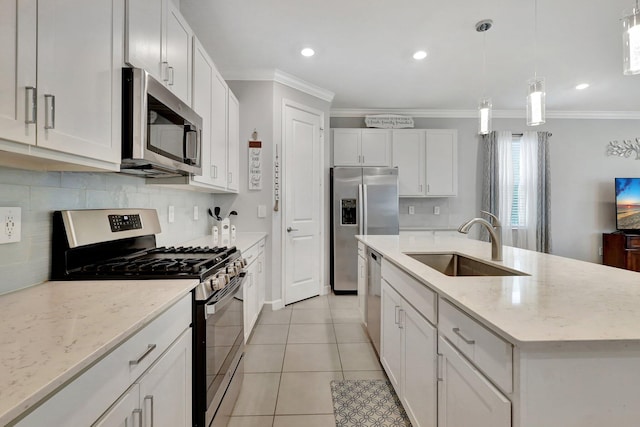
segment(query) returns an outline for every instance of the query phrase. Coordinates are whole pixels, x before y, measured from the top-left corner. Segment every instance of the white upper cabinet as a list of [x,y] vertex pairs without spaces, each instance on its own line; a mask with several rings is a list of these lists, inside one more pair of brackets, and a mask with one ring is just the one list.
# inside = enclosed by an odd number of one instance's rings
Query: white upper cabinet
[[136,0],[127,2],[127,18],[125,60],[130,65],[144,69],[160,81],[165,83],[177,96],[187,103],[191,105],[192,51],[192,42],[193,32],[171,0]]
[[0,77],[0,138],[27,144],[36,144],[36,138],[36,91],[36,0],[0,0],[0,41],[0,58]]
[[414,197],[419,196],[425,196],[426,189],[425,180],[425,150],[426,132],[423,130],[399,130],[393,132],[393,166],[398,167],[399,185],[399,197],[410,196]]
[[431,197],[442,196],[456,196],[458,188],[458,171],[457,148],[457,130],[448,129],[426,130],[426,180],[427,188],[426,195]]
[[233,93],[229,89],[228,94],[228,150],[227,157],[228,161],[227,166],[228,181],[227,188],[232,192],[238,192],[239,188],[239,147],[240,143],[239,138],[239,102]]
[[[2,13],[0,29],[2,57],[0,91],[0,135],[2,150],[20,154],[21,158],[3,155],[3,159],[27,167],[43,167],[43,160],[49,170],[118,170],[121,148],[121,76],[124,17],[123,2],[114,0],[99,0],[93,1],[71,0],[63,2],[47,0],[35,1],[1,1]],[[19,144],[36,145],[27,153]]]
[[393,131],[393,166],[397,166],[399,170],[399,197],[449,197],[457,195],[458,178],[457,155],[457,130],[451,129],[415,129]]
[[391,132],[387,130],[377,129],[333,129],[333,152],[334,166],[391,166]]
[[227,167],[228,139],[228,94],[229,90],[227,84],[219,72],[214,68],[212,84],[212,107],[213,111],[211,143],[211,164],[212,168],[211,172],[212,180],[212,184],[224,190],[227,186]]
[[211,59],[198,40],[194,38],[193,57],[193,108],[196,113],[201,116],[203,121],[201,138],[202,142],[202,175],[192,177],[193,181],[208,185],[213,185],[212,140],[213,98],[213,90],[212,85],[214,77],[215,67]]

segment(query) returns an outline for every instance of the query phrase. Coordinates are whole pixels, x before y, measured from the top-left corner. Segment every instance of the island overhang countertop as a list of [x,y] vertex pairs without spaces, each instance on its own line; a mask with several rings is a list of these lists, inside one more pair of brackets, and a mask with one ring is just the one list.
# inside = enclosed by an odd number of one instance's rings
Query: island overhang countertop
[[[491,261],[491,248],[489,243],[465,238],[430,236],[408,233],[400,236],[380,235],[355,236],[356,238],[382,255],[384,259],[396,265],[515,345],[524,345],[578,342],[640,341],[640,274],[612,267],[505,246],[502,261]],[[452,253],[456,253],[527,274],[523,276],[489,276],[455,277],[447,276],[411,258],[405,253]]]

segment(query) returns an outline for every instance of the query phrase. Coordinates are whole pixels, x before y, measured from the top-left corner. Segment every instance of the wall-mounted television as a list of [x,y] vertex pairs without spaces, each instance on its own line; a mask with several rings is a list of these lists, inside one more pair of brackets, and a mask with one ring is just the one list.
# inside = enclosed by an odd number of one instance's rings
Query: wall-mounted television
[[615,178],[616,210],[616,226],[617,230],[633,233],[640,233],[640,178]]

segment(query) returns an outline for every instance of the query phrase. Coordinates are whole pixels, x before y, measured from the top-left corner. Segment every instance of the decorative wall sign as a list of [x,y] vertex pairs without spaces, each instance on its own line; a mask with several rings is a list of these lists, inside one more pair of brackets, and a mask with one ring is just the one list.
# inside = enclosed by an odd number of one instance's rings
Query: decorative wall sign
[[635,152],[635,159],[640,161],[640,138],[636,138],[635,141],[631,140],[624,140],[620,142],[616,141],[610,141],[607,147],[607,156],[616,156],[628,158]]
[[414,128],[414,122],[412,117],[399,115],[384,114],[382,115],[369,115],[365,116],[365,123],[367,127],[380,128],[386,128],[390,129],[395,128]]
[[262,190],[262,178],[261,155],[262,141],[249,141],[248,172],[249,170],[249,190]]

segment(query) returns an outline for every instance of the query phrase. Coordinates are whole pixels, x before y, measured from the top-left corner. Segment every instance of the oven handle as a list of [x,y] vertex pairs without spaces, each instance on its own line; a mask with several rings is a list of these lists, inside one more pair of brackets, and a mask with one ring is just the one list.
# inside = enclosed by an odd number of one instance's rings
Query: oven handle
[[225,306],[235,297],[236,293],[240,290],[244,283],[246,275],[246,271],[242,270],[238,275],[240,279],[233,289],[226,294],[222,299],[214,303],[210,304],[205,304],[205,320],[209,316],[214,314]]

